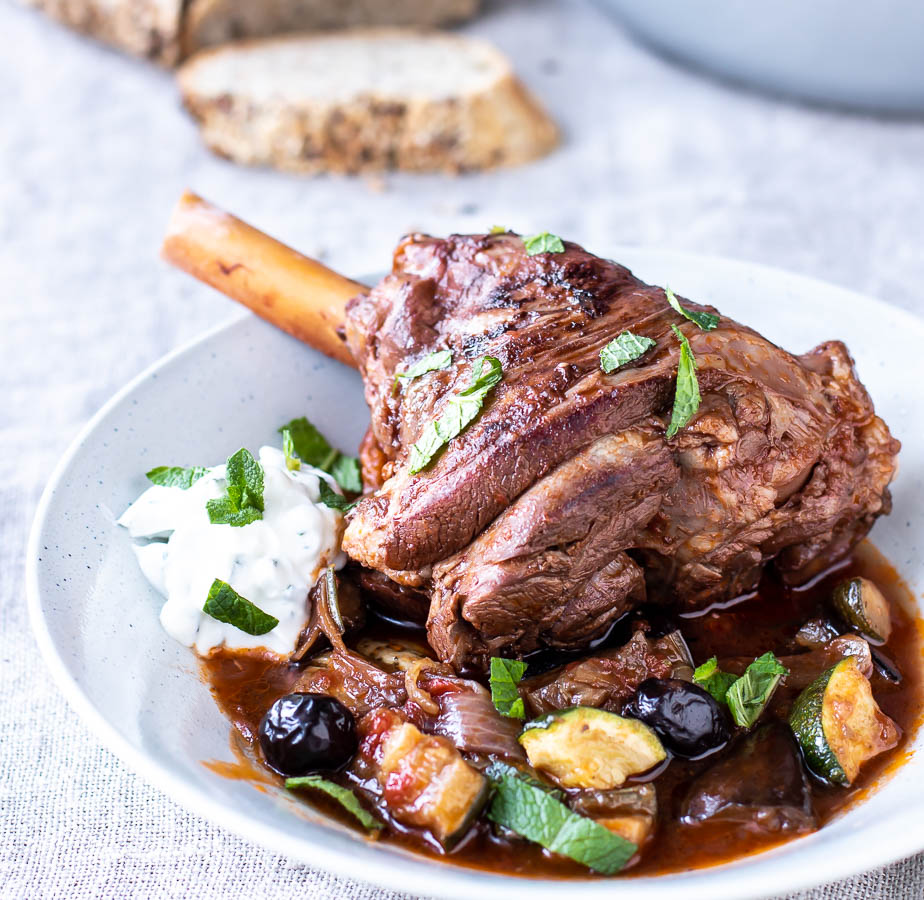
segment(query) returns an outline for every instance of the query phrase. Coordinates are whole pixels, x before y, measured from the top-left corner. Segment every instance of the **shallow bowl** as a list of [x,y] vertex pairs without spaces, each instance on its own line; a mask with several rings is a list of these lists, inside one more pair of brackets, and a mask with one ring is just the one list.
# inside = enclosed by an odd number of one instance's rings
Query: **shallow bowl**
[[[239,447],[274,441],[278,424],[305,414],[341,448],[356,447],[368,421],[359,374],[322,356],[257,319],[241,316],[168,356],[127,385],[94,417],[55,469],[39,506],[28,552],[27,585],[31,619],[42,652],[63,693],[101,740],[141,776],[188,809],[260,844],[308,864],[408,892],[459,898],[509,898],[511,890],[528,890],[531,900],[561,900],[563,883],[550,880],[516,881],[509,877],[440,863],[364,837],[324,818],[282,791],[258,791],[246,782],[221,777],[202,762],[231,759],[228,725],[199,676],[192,652],[169,639],[158,624],[159,597],[142,577],[126,534],[114,520],[146,486],[143,473],[157,464],[215,464]],[[924,566],[919,537],[924,531],[924,392],[917,390],[911,369],[924,343],[924,322],[894,307],[821,282],[754,265],[660,251],[626,248],[609,252],[649,282],[665,284],[754,327],[787,348],[800,353],[826,338],[846,339],[879,411],[904,443],[892,515],[877,524],[873,537],[919,597],[924,586]],[[568,897],[736,900],[799,889],[852,874],[924,849],[919,811],[924,807],[924,758],[915,753],[880,790],[823,829],[775,849],[722,866],[666,876],[573,881],[566,886]]]

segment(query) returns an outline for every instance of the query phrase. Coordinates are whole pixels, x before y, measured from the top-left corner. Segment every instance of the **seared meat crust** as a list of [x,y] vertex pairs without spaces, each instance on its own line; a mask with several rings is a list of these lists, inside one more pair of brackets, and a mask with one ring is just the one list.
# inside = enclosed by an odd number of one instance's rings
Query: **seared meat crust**
[[[688,608],[699,607],[753,590],[763,566],[773,558],[787,580],[802,582],[848,552],[889,506],[888,490],[899,446],[875,413],[844,345],[831,341],[798,358],[723,315],[715,331],[704,332],[672,311],[662,289],[645,285],[626,269],[567,242],[563,253],[528,256],[519,237],[507,234],[438,238],[413,235],[398,245],[392,274],[347,307],[347,341],[361,369],[373,419],[363,448],[364,469],[378,474],[382,487],[359,504],[347,527],[343,548],[360,563],[430,594],[429,639],[441,658],[459,667],[485,667],[490,655],[518,655],[546,646],[581,647],[652,590]],[[407,456],[428,423],[439,415],[447,396],[468,386],[474,361],[487,353],[500,359],[505,374],[477,419],[422,472],[411,476]],[[696,416],[672,441],[665,441],[680,351],[671,325],[679,325],[692,344],[703,401]],[[657,341],[646,355],[608,376],[599,369],[599,351],[626,328]],[[453,365],[395,388],[394,374],[437,349],[452,349]]]

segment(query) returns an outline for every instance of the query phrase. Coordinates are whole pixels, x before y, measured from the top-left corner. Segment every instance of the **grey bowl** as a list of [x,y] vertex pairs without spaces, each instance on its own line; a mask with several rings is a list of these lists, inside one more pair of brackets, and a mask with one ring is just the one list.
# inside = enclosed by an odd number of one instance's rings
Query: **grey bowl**
[[813,101],[895,113],[924,112],[924,2],[920,0],[777,0],[773,3],[750,3],[743,0],[657,0],[648,3],[637,0],[600,0],[614,10],[633,34],[665,54],[718,74],[754,86]]

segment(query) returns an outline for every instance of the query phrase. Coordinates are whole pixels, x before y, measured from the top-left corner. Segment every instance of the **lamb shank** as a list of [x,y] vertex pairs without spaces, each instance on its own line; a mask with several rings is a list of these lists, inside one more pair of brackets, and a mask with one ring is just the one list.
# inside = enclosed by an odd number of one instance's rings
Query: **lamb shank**
[[[770,561],[788,583],[803,583],[848,553],[881,514],[888,512],[899,444],[878,417],[842,342],[829,341],[801,356],[794,356],[722,314],[714,330],[703,330],[671,307],[664,290],[642,283],[629,270],[565,241],[563,251],[529,254],[521,237],[510,233],[437,238],[412,234],[396,248],[393,270],[371,293],[358,295],[347,305],[345,339],[363,377],[372,422],[362,449],[364,477],[377,490],[365,496],[350,517],[342,546],[353,559],[389,580],[391,596],[421,593],[429,599],[428,639],[440,658],[459,669],[485,670],[491,656],[521,656],[541,648],[584,648],[646,597],[693,610],[751,592]],[[411,463],[413,447],[456,394],[469,386],[478,361],[487,356],[499,359],[503,374],[476,418],[420,471]],[[686,426],[667,439],[682,346],[675,328],[684,334],[694,357],[701,402]],[[601,369],[600,350],[625,330],[655,342],[644,354],[608,374]],[[451,351],[451,364],[398,385],[395,377],[435,351]],[[710,310],[680,298],[688,311]]]

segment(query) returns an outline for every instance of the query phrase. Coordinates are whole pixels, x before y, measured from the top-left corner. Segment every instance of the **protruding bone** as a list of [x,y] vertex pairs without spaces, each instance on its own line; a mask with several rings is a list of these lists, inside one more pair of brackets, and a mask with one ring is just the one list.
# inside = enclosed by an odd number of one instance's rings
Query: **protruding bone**
[[351,366],[355,363],[342,336],[346,302],[354,295],[368,292],[368,287],[344,277],[187,191],[181,198],[169,222],[161,253],[167,261],[220,291],[276,326],[329,356]]

